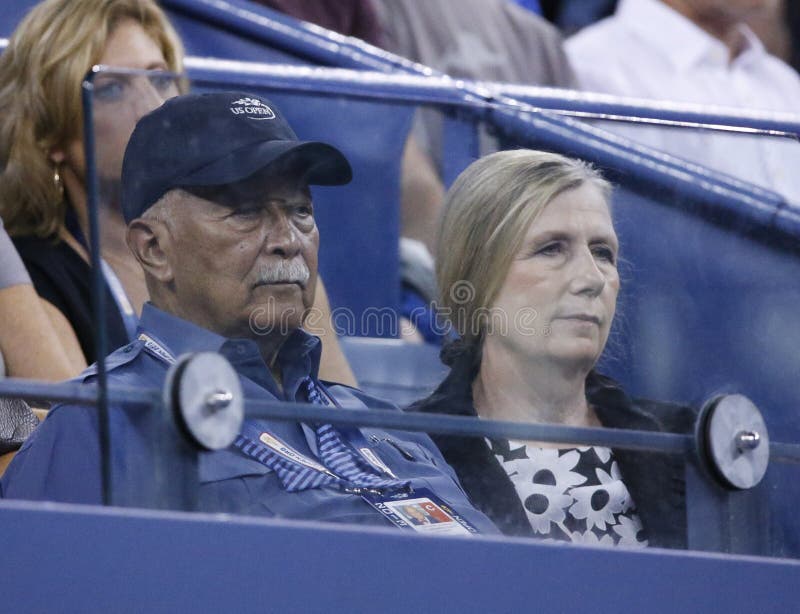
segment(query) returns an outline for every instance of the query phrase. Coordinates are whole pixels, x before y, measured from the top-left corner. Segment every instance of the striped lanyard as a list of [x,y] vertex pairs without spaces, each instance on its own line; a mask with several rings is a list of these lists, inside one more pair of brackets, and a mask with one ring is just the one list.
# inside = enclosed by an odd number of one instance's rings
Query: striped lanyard
[[[309,489],[325,487],[335,488],[353,494],[371,493],[376,494],[388,491],[409,491],[410,481],[398,479],[384,462],[366,444],[356,450],[332,424],[315,425],[314,429],[316,436],[319,461],[313,459],[295,449],[267,431],[262,430],[253,421],[245,421],[234,445],[245,454],[273,470],[287,492],[298,492]],[[158,360],[171,365],[176,362],[174,356],[154,336],[142,331],[137,338],[144,343],[144,350]],[[327,406],[336,405],[328,393],[309,376],[302,381],[309,403]]]
[[[366,492],[376,494],[388,491],[407,491],[410,482],[398,479],[371,449],[365,446],[357,450],[346,440],[340,431],[330,424],[315,425],[315,431],[319,458],[318,462],[295,450],[269,433],[260,432],[248,423],[234,444],[243,452],[274,470],[286,491],[295,492],[313,488],[328,487],[336,488],[352,494],[362,494]],[[328,394],[308,376],[303,380],[309,403],[327,406],[334,405]]]

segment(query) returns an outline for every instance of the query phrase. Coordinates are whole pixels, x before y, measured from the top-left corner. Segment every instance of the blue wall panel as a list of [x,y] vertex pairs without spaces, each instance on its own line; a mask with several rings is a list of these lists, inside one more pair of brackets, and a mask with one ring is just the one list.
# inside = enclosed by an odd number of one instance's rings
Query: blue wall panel
[[606,362],[607,370],[623,381],[632,392],[658,398],[698,403],[719,392],[739,392],[751,397],[760,408],[774,437],[783,440],[800,437],[800,412],[796,410],[800,352],[800,252],[778,247],[719,226],[691,212],[692,202],[675,201],[669,194],[648,198],[623,188],[616,193],[614,216],[621,243],[622,290],[617,320]]
[[403,534],[396,530],[368,530],[241,518],[113,510],[61,505],[47,507],[6,501],[0,504],[0,609],[9,612],[350,612],[639,612],[651,614],[683,612],[795,612],[800,598],[800,564],[788,561],[661,551],[628,551],[499,539],[439,538]]

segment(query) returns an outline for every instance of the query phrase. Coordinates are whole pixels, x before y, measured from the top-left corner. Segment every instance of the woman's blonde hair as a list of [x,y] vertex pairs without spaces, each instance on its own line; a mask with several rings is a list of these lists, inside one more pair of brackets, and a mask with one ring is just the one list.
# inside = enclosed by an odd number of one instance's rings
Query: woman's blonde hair
[[446,194],[437,245],[436,272],[440,293],[440,307],[461,339],[460,346],[464,349],[478,350],[482,342],[485,315],[492,306],[505,280],[512,262],[521,247],[528,228],[546,206],[561,193],[588,183],[597,187],[608,200],[612,187],[592,166],[582,161],[547,152],[520,149],[498,152],[475,161],[461,173]]
[[64,223],[65,202],[54,180],[54,166],[49,157],[52,148],[66,147],[69,142],[82,137],[81,82],[88,70],[100,60],[107,42],[120,20],[131,19],[140,24],[159,47],[171,72],[182,71],[183,51],[179,38],[162,11],[153,0],[46,0],[32,9],[17,27],[0,59],[0,198],[0,213],[10,234],[47,237],[57,232]]

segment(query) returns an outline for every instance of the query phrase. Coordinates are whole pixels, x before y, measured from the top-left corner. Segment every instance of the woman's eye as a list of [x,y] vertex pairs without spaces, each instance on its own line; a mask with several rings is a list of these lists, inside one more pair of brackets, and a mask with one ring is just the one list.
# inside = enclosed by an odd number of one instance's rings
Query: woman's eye
[[96,80],[94,88],[94,98],[99,101],[104,102],[114,102],[122,100],[125,94],[127,83],[120,79],[106,78],[101,80]]
[[547,244],[540,248],[535,251],[535,255],[551,256],[555,256],[560,254],[563,250],[563,244],[557,242]]
[[614,251],[610,247],[604,246],[597,246],[592,248],[592,251],[596,258],[603,260],[611,264],[615,264],[616,260],[616,256]]
[[149,79],[151,84],[158,92],[162,93],[177,94],[177,87],[174,75],[157,73],[150,76]]

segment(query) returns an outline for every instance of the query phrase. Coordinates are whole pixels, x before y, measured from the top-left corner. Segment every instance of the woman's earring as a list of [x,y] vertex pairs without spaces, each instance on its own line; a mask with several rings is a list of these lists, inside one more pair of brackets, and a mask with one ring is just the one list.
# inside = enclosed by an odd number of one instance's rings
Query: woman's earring
[[60,200],[63,200],[64,196],[64,188],[62,180],[59,173],[58,166],[55,166],[54,169],[53,179],[55,187],[59,195]]

